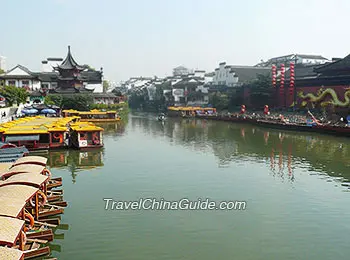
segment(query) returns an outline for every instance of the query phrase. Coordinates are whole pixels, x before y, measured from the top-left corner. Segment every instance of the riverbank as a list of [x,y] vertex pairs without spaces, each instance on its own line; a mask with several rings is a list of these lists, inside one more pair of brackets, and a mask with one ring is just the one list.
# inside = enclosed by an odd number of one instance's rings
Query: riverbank
[[314,132],[316,133],[350,137],[350,129],[349,125],[341,121],[335,122],[329,121],[325,123],[321,123],[319,119],[318,121],[311,113],[309,115],[291,114],[284,115],[278,114],[270,114],[266,115],[262,114],[246,114],[208,115],[196,115],[195,117],[208,120],[214,120],[231,122],[236,123],[247,123],[263,127],[270,128],[293,131]]

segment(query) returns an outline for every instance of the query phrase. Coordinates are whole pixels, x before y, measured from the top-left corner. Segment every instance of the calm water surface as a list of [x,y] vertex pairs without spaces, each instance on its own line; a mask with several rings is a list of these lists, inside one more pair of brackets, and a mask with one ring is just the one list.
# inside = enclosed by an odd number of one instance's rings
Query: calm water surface
[[[193,120],[170,119],[164,123],[156,121],[155,116],[144,114],[133,114],[125,125],[105,124],[105,146],[103,150],[84,153],[75,151],[51,152],[47,155],[54,175],[63,177],[64,197],[69,203],[61,222],[67,225],[56,231],[56,237],[52,244],[53,256],[63,259],[101,259],[146,260],[163,259],[167,260],[258,259],[350,259],[350,248],[348,243],[350,236],[350,161],[350,140],[327,136],[277,131],[245,125],[238,125],[230,123]],[[245,211],[106,211],[103,198],[112,198],[116,200],[137,200],[143,197],[171,200],[209,198],[216,201],[229,200],[242,200],[248,203]]]

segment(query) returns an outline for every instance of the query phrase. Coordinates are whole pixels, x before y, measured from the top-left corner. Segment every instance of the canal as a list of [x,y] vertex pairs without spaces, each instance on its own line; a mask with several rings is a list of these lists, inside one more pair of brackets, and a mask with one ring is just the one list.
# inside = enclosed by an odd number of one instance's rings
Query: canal
[[[147,114],[132,114],[125,125],[105,124],[104,150],[87,152],[69,151],[50,152],[47,156],[54,176],[63,176],[64,199],[70,203],[62,218],[63,225],[56,232],[56,237],[51,246],[54,256],[60,259],[83,259],[162,260],[262,259],[349,259],[350,249],[348,242],[350,231],[350,139],[293,132],[283,132],[246,125],[210,121],[171,119],[163,123],[156,121],[155,116]],[[215,201],[246,201],[246,210],[105,210],[105,197],[120,201],[133,201],[142,198],[152,198],[176,201],[186,198],[195,201],[199,198]]]

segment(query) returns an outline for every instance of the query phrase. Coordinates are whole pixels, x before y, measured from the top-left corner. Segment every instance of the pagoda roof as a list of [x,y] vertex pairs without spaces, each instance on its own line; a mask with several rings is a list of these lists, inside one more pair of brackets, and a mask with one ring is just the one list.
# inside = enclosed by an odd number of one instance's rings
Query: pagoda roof
[[316,72],[319,73],[333,72],[338,71],[349,70],[350,68],[350,55],[349,55],[344,58],[334,62],[330,63],[328,63],[315,69]]
[[57,69],[66,70],[70,70],[74,69],[83,70],[87,68],[83,66],[81,66],[76,62],[72,56],[70,49],[70,46],[68,46],[68,52],[67,56],[63,62],[62,63],[62,64],[55,68]]

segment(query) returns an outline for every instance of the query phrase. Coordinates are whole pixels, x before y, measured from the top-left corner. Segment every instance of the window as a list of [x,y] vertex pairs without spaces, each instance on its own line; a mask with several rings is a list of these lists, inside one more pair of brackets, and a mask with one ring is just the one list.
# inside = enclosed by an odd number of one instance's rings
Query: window
[[8,82],[9,87],[10,86],[16,86],[16,81],[10,80]]
[[22,80],[22,86],[29,86],[29,81],[28,80],[24,80],[23,82]]

